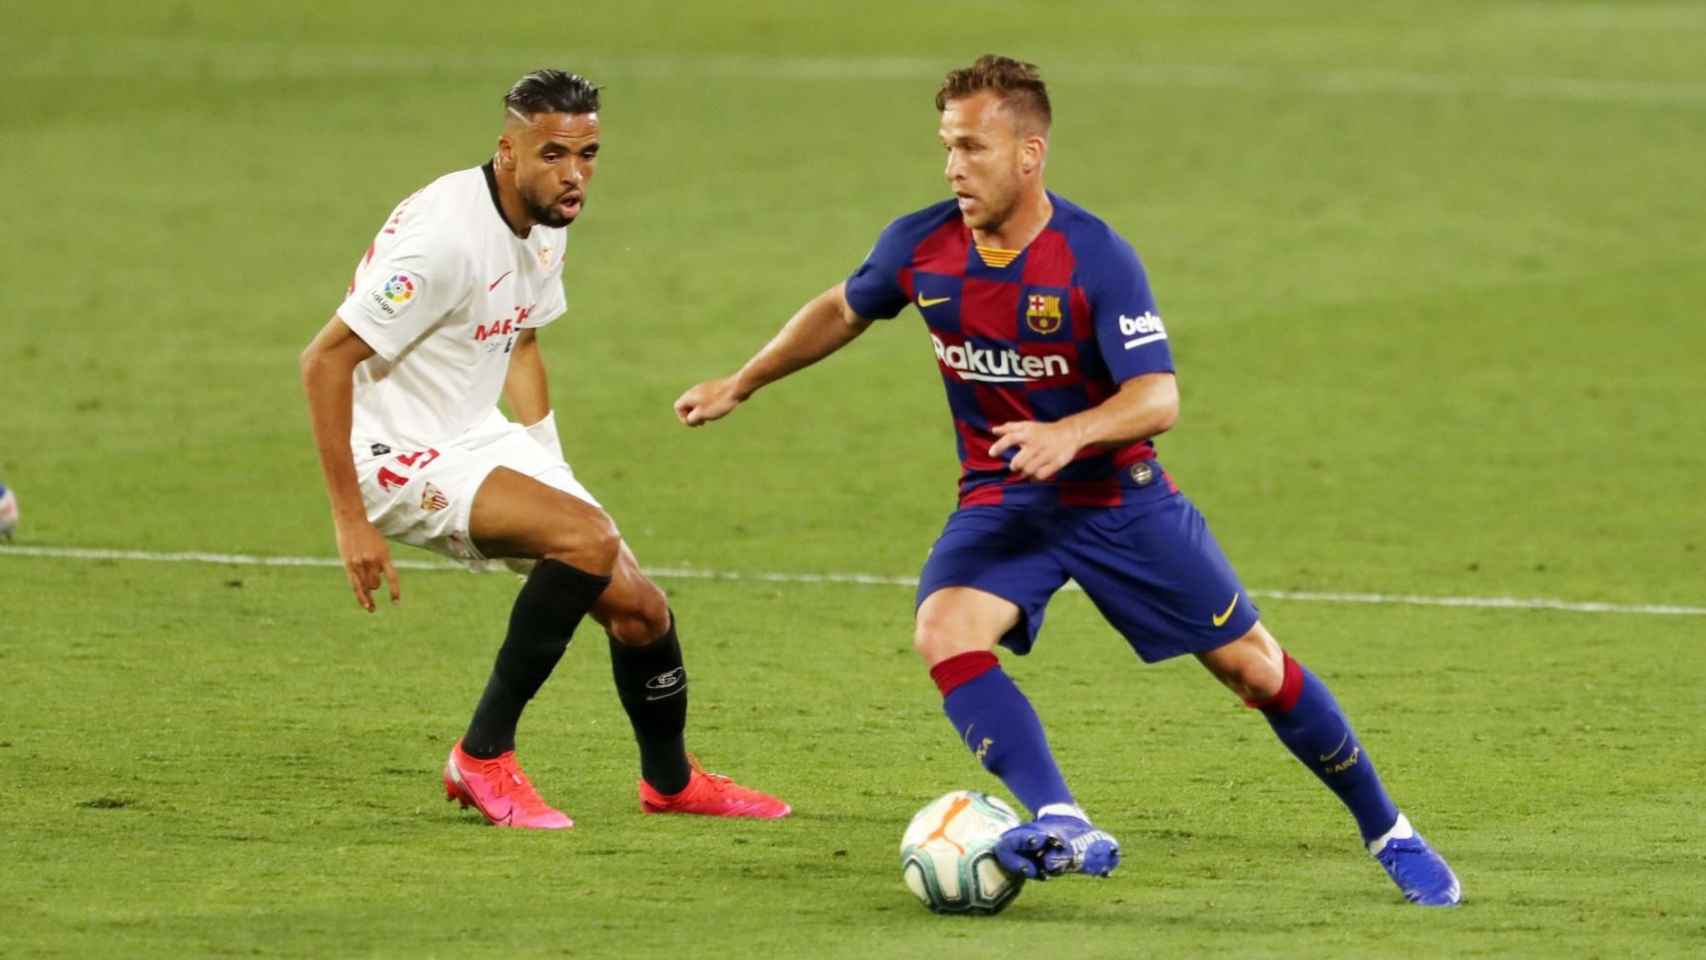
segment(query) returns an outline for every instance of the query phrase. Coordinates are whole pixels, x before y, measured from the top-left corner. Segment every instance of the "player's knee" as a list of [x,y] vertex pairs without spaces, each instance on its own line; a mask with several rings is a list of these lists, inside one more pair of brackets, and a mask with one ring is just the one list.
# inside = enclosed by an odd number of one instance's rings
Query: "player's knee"
[[913,644],[914,649],[928,666],[932,666],[961,653],[987,648],[972,637],[955,618],[939,614],[921,611],[916,623]]
[[632,590],[628,591],[618,604],[608,611],[605,624],[607,632],[623,646],[647,646],[665,635],[672,625],[672,616],[666,596],[661,589],[641,576]]
[[1284,651],[1258,624],[1244,637],[1210,653],[1203,660],[1217,678],[1235,694],[1247,702],[1264,702],[1278,695],[1284,683]]
[[602,523],[590,534],[587,549],[593,561],[602,570],[613,570],[618,557],[622,541],[620,534],[607,518],[603,518]]
[[619,533],[608,516],[599,511],[589,516],[583,512],[559,519],[559,530],[545,556],[597,575],[608,576],[613,572],[618,558],[622,541]]
[[1259,703],[1270,700],[1279,694],[1283,683],[1283,668],[1275,668],[1263,661],[1240,664],[1232,673],[1222,675],[1222,681],[1237,695],[1246,702]]

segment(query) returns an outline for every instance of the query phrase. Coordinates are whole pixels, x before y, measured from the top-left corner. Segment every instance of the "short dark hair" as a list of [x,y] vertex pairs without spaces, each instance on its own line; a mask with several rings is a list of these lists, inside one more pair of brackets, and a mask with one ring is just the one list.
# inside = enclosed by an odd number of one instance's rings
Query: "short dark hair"
[[581,75],[550,68],[542,68],[523,75],[503,97],[506,108],[528,117],[543,113],[584,114],[598,112],[600,88]]
[[1006,106],[1021,116],[1028,116],[1040,122],[1045,131],[1053,119],[1046,86],[1035,64],[993,54],[985,54],[977,59],[971,66],[949,71],[936,95],[935,104],[938,111],[943,111],[949,101],[970,96],[985,90],[995,91]]

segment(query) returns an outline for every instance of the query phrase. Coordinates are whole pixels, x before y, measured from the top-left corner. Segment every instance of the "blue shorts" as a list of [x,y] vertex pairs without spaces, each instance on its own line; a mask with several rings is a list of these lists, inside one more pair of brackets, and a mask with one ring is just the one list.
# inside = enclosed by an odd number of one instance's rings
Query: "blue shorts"
[[1079,584],[1105,618],[1147,663],[1214,649],[1243,635],[1257,622],[1258,613],[1196,507],[1183,495],[1126,507],[1040,509],[1033,507],[973,506],[952,513],[921,573],[916,604],[944,587],[970,587],[1007,599],[1021,609],[1021,622],[1000,639],[1002,644],[1021,656],[1029,652],[1043,624],[1047,600],[1071,578]]

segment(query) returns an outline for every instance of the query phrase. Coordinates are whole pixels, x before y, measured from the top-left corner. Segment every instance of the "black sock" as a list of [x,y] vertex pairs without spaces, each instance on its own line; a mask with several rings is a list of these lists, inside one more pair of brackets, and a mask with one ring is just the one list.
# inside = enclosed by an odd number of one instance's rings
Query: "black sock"
[[566,648],[575,628],[610,582],[608,576],[597,576],[558,561],[542,558],[524,584],[512,608],[508,630],[485,689],[461,743],[465,752],[477,758],[488,759],[514,749],[516,727],[523,709],[551,673]]
[[646,647],[626,647],[611,636],[610,645],[613,675],[620,699],[630,719],[639,748],[642,776],[654,789],[666,795],[680,792],[689,783],[690,769],[685,753],[683,736],[687,710],[687,679],[672,611],[669,631]]

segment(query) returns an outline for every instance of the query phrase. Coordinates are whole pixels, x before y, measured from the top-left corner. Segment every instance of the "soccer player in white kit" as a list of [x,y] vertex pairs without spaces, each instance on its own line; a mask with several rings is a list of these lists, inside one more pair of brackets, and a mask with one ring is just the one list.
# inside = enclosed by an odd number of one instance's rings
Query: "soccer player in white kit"
[[[599,89],[578,75],[547,69],[525,75],[506,94],[504,128],[490,162],[441,177],[398,204],[363,257],[345,300],[301,355],[301,371],[345,570],[358,603],[370,612],[383,580],[394,603],[401,597],[386,538],[437,551],[475,566],[498,559],[533,563],[509,616],[508,632],[469,725],[446,759],[445,793],[500,826],[549,829],[571,828],[573,820],[544,802],[515,761],[515,730],[523,709],[555,667],[578,623],[589,613],[608,633],[615,684],[633,727],[641,758],[640,795],[644,811],[766,818],[787,816],[789,805],[700,768],[684,750],[687,681],[673,613],[662,591],[644,576],[613,522],[564,462],[536,332],[566,311],[561,279],[567,228],[582,208],[599,152]],[[520,423],[507,419],[496,407],[501,394]]]

